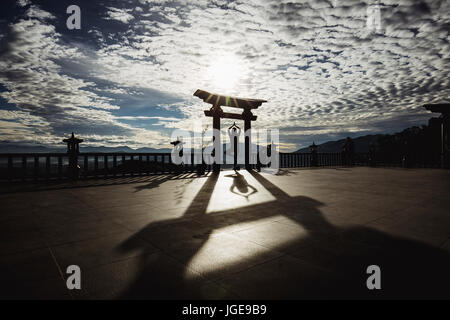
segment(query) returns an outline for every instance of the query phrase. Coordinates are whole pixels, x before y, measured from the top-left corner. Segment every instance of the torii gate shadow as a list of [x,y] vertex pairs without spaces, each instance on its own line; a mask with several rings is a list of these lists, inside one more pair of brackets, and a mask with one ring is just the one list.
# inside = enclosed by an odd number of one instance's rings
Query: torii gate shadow
[[[252,279],[249,285],[260,288],[254,296],[243,295],[244,298],[279,298],[290,299],[313,298],[433,298],[450,298],[450,254],[444,250],[421,243],[391,236],[367,227],[339,228],[329,223],[324,217],[319,209],[322,203],[311,198],[302,196],[291,197],[260,174],[253,172],[249,172],[276,200],[225,211],[206,214],[207,206],[219,176],[214,174],[210,175],[182,217],[151,223],[131,237],[120,246],[120,250],[136,250],[134,238],[143,238],[161,249],[161,253],[141,256],[141,264],[135,281],[120,298],[180,299],[228,298],[217,293],[217,283],[205,281],[205,278],[196,276],[187,277],[190,271],[187,266],[193,258],[211,238],[214,230],[240,223],[254,221],[276,215],[283,211],[284,215],[308,231],[306,236],[277,247],[276,250],[294,256],[309,265],[323,271],[303,277],[301,283],[295,283],[277,290],[269,289],[280,285],[270,278]],[[369,291],[366,286],[366,267],[373,264],[380,265],[382,272],[382,290]],[[204,276],[214,278],[222,270],[231,266],[216,265]],[[289,270],[284,276],[298,279],[298,275],[302,270]],[[240,290],[231,284],[226,289],[242,298]],[[178,268],[167,262],[172,259],[177,260],[183,267]],[[233,250],[233,248],[221,247],[216,250]],[[246,264],[245,258],[235,263]],[[253,185],[250,189],[256,189]]]

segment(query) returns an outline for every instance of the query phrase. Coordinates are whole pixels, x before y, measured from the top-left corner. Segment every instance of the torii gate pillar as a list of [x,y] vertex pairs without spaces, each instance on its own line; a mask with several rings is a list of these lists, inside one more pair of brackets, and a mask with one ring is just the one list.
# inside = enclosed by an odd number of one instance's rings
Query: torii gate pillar
[[211,109],[213,114],[213,130],[214,128],[213,137],[214,153],[213,155],[217,161],[213,164],[213,172],[216,173],[220,172],[220,161],[218,160],[221,160],[223,156],[222,151],[221,139],[220,130],[220,120],[223,113],[222,109],[218,105],[214,105]]
[[244,111],[242,115],[244,120],[244,124],[245,142],[245,167],[248,171],[249,170],[251,169],[250,160],[250,156],[251,136],[251,120],[253,116],[253,115],[249,109],[244,109]]

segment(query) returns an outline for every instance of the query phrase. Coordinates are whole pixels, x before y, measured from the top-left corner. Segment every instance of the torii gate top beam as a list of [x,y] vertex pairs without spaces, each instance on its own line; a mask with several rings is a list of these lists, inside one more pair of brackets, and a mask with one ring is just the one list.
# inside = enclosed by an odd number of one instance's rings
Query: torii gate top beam
[[[255,121],[257,118],[257,116],[252,115],[254,114],[249,115],[246,117],[241,114],[236,114],[224,112],[220,112],[219,114],[221,118],[231,119],[240,120],[246,120],[247,118],[252,121]],[[205,110],[204,113],[206,116],[210,117],[214,117],[214,111],[209,110]]]
[[257,109],[263,103],[268,101],[260,99],[255,99],[241,98],[223,95],[211,93],[203,90],[198,89],[193,95],[200,98],[205,102],[217,107],[221,106],[225,106],[244,109]]

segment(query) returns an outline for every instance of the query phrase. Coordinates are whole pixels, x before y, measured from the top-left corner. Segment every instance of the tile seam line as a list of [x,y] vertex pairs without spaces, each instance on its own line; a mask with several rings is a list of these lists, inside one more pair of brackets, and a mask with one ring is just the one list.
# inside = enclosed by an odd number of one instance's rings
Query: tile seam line
[[[66,284],[66,281],[64,277],[64,275],[60,266],[52,250],[48,245],[47,248],[49,251],[55,264],[56,265],[62,281],[63,281],[63,283],[67,288]],[[75,298],[71,292],[72,291],[68,290],[68,293],[72,300],[75,300]]]

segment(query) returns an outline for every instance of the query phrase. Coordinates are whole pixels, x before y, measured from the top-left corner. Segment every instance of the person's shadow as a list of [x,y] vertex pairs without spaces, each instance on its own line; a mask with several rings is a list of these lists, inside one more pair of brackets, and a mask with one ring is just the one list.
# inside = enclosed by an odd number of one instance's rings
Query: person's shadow
[[228,177],[233,179],[232,185],[230,187],[230,192],[243,197],[248,201],[250,196],[256,193],[257,193],[257,189],[248,183],[244,176],[238,172],[236,170],[234,174],[227,175],[224,177]]
[[[279,285],[270,276],[252,278],[250,285],[262,289],[251,295],[241,295],[242,285],[231,282],[226,289],[238,297],[258,299],[263,298],[287,299],[320,298],[450,298],[450,256],[447,251],[411,240],[394,237],[367,227],[356,227],[340,228],[331,224],[325,219],[320,210],[321,203],[311,198],[302,196],[291,197],[263,176],[255,172],[249,172],[259,183],[277,199],[272,201],[229,210],[206,214],[209,201],[219,176],[210,175],[182,217],[151,223],[123,243],[119,249],[124,251],[142,249],[135,238],[144,239],[161,250],[156,253],[140,256],[140,265],[136,272],[135,280],[120,297],[124,299],[136,298],[141,299],[203,299],[227,297],[218,287],[199,276],[188,267],[193,258],[205,245],[215,230],[241,223],[257,221],[283,212],[284,216],[296,222],[299,226],[307,231],[307,235],[280,245],[275,249],[324,272],[310,274],[299,283],[278,290],[264,290]],[[365,271],[369,265],[377,265],[381,268],[382,290],[367,290],[366,281],[369,276]],[[294,268],[285,270],[284,277],[297,279],[302,271]],[[206,276],[218,274],[224,266],[216,264]],[[247,182],[247,188],[257,191],[255,187],[249,187]],[[226,250],[231,248],[218,248],[216,250]],[[236,263],[246,263],[242,260]]]

